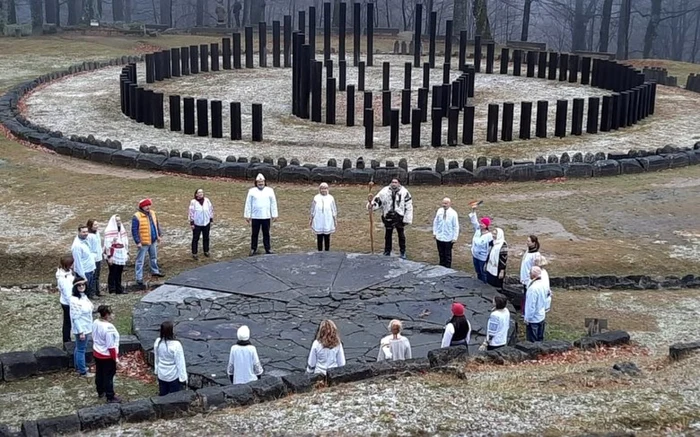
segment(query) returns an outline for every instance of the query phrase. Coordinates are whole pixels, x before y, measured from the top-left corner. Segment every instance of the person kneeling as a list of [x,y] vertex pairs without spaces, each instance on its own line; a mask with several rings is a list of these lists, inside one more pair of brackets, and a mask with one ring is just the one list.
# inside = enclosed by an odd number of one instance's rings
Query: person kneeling
[[245,384],[257,380],[259,376],[264,372],[258,356],[256,347],[250,343],[250,331],[248,327],[244,325],[238,329],[237,334],[238,341],[235,345],[231,347],[227,373],[232,384]]

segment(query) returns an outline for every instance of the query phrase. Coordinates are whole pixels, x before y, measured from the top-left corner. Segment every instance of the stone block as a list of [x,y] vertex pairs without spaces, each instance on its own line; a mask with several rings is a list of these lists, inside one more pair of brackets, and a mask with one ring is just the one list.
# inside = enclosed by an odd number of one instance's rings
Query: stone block
[[224,393],[226,398],[232,405],[239,406],[251,405],[254,401],[254,396],[252,388],[247,384],[235,384],[237,385],[226,386],[224,389]]
[[463,346],[453,346],[450,347],[432,350],[428,352],[428,358],[431,368],[440,367],[444,366],[455,360],[459,359],[464,360],[470,354],[467,348]]
[[473,173],[469,171],[464,168],[455,168],[446,171],[442,175],[442,183],[446,185],[461,185],[473,183],[474,179]]
[[224,387],[218,386],[210,386],[212,387],[207,387],[197,390],[196,395],[200,398],[203,408],[208,411],[226,405],[226,397],[224,393]]
[[35,352],[34,354],[37,364],[38,373],[48,373],[67,369],[69,365],[69,358],[64,350],[54,347],[44,347]]
[[343,171],[343,183],[350,184],[360,184],[365,185],[372,181],[374,176],[374,169],[358,168],[349,168]]
[[0,354],[0,361],[3,369],[2,373],[4,381],[15,381],[28,378],[38,374],[38,364],[34,354],[30,351],[20,351],[18,352],[11,352]]
[[428,358],[419,358],[415,359],[398,361],[382,361],[370,363],[371,370],[373,376],[381,376],[394,374],[417,373],[424,373],[430,370],[430,362]]
[[566,288],[573,288],[571,289],[584,288],[591,286],[590,276],[566,276],[565,278]]
[[485,182],[503,182],[506,178],[505,169],[499,165],[498,167],[492,166],[482,166],[477,168],[474,175],[476,181]]
[[[74,354],[75,344],[72,340],[71,342],[64,343],[64,349],[69,360],[69,367],[74,367]],[[86,364],[89,366],[94,364],[94,357],[92,348],[93,346],[92,339],[89,339],[86,348],[85,356],[86,360]]]
[[320,183],[325,182],[330,184],[337,183],[341,183],[343,179],[343,170],[335,166],[330,166],[326,167],[320,167],[314,168],[311,172],[310,178],[312,182]]
[[135,401],[124,403],[120,405],[121,412],[125,422],[132,423],[155,420],[156,418],[156,412],[153,403],[150,399],[140,399]]
[[[172,157],[163,161],[160,170],[168,172],[188,174],[190,165],[192,165],[192,161],[189,159],[177,157]],[[160,156],[159,154],[154,156]]]
[[245,179],[247,175],[247,169],[251,165],[247,163],[229,162],[221,163],[218,170],[219,175],[223,177],[238,179]]
[[549,341],[538,342],[534,343],[525,341],[526,342],[518,342],[515,346],[515,348],[526,353],[526,354],[532,358],[536,358],[540,356],[556,353],[562,353],[571,350],[573,347],[572,343],[561,340],[551,340]]
[[514,347],[509,346],[505,346],[495,350],[485,352],[484,355],[488,360],[501,365],[512,363],[519,363],[526,360],[530,358],[528,354]]
[[408,175],[407,171],[402,168],[398,167],[376,167],[374,175],[374,182],[380,186],[388,185],[392,179],[397,178],[401,184],[406,184],[408,181]]
[[113,152],[112,157],[111,164],[125,167],[132,168],[136,167],[137,162],[140,152],[133,149],[124,149],[124,150]]
[[0,437],[10,437],[21,436],[21,433],[17,434],[11,431],[9,427],[7,425],[1,424],[0,425]]
[[157,396],[151,398],[157,418],[168,419],[185,416],[192,407],[192,403],[196,400],[196,396],[195,392],[188,390],[184,390],[175,393],[171,393],[165,396]]
[[121,409],[119,404],[103,404],[85,408],[78,410],[77,414],[80,421],[81,431],[90,431],[100,429],[119,424],[121,417]]
[[137,156],[136,163],[136,168],[146,170],[161,170],[164,162],[168,159],[164,156],[159,154],[147,153],[143,153]]
[[696,165],[700,163],[700,153],[699,155],[696,151],[691,150],[687,151],[682,151],[679,153],[684,154],[688,157],[689,163],[689,165]]
[[700,341],[696,341],[694,342],[682,343],[678,343],[672,344],[669,348],[669,356],[671,360],[676,361],[686,357],[691,354],[696,353],[700,350]]
[[535,180],[543,180],[559,178],[564,177],[564,167],[557,163],[549,163],[545,164],[535,164]]
[[598,334],[592,336],[584,337],[574,342],[575,347],[583,349],[590,349],[602,346],[615,346],[629,343],[630,335],[624,331],[619,330],[617,331],[611,331]]
[[436,171],[426,170],[414,170],[409,172],[408,184],[412,186],[429,185],[436,186],[441,185],[442,181],[442,175]]
[[372,377],[371,369],[369,365],[364,363],[354,363],[339,367],[329,369],[327,373],[327,380],[330,386],[342,383],[361,381]]
[[313,383],[309,373],[303,372],[295,372],[284,376],[283,375],[282,379],[285,384],[289,393],[303,393],[311,391],[313,388]]
[[620,165],[620,170],[621,174],[634,174],[643,173],[645,170],[637,159],[631,158],[625,158],[623,159],[619,159],[618,161]]
[[535,165],[513,165],[505,169],[506,175],[508,181],[518,182],[527,181],[531,181],[535,180]]
[[90,152],[89,160],[95,162],[108,164],[111,163],[112,156],[116,151],[112,149],[102,148],[97,148]]
[[120,342],[119,349],[120,355],[126,354],[132,352],[142,350],[141,342],[139,340],[135,335],[121,335],[120,338]]
[[608,160],[605,159],[601,160],[596,160],[593,164],[593,176],[596,177],[612,176],[616,176],[620,174],[620,165],[618,161],[612,160]]
[[200,160],[193,161],[190,166],[189,169],[190,174],[197,176],[208,176],[210,177],[219,175],[219,168],[221,163],[216,161],[205,159],[198,159]]
[[94,150],[100,149],[99,147],[81,143],[74,143],[72,149],[72,156],[75,158],[88,160]]
[[279,176],[279,171],[276,167],[268,165],[262,164],[252,164],[246,171],[246,178],[253,180],[257,177],[258,174],[262,174],[267,179],[268,183],[272,181],[277,181]]
[[689,161],[688,155],[684,153],[672,153],[674,154],[665,155],[664,158],[669,162],[669,168],[679,168],[688,166],[690,164]]
[[598,276],[590,276],[590,285],[597,288],[609,289],[614,288],[618,281],[616,276],[610,275],[602,275]]
[[77,414],[70,414],[72,415],[67,415],[37,420],[37,428],[41,437],[67,434],[72,434],[79,433],[81,429],[81,424]]
[[286,395],[286,386],[281,378],[274,376],[262,376],[261,378],[248,384],[252,390],[256,398],[261,401],[270,401],[278,399]]
[[21,425],[20,432],[22,436],[27,437],[40,437],[39,431],[38,429],[37,422],[33,420],[29,420],[27,421],[23,421]]
[[437,172],[441,173],[445,171],[446,169],[445,159],[442,157],[438,157],[436,161],[435,170]]
[[303,166],[289,165],[279,171],[279,182],[294,182],[305,183],[310,180],[311,171],[307,168]]

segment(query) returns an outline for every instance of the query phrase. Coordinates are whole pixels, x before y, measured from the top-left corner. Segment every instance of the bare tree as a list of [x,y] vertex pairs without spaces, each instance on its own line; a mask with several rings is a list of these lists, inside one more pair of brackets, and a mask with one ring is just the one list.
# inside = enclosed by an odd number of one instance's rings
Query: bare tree
[[529,34],[530,18],[531,12],[531,8],[533,0],[524,0],[523,14],[521,36],[521,41],[528,41]]
[[651,57],[654,42],[657,36],[657,30],[661,20],[661,10],[662,0],[651,0],[651,11],[644,39],[643,54],[643,58],[648,59]]
[[7,23],[10,24],[17,24],[17,20],[16,5],[15,0],[7,0],[8,2],[7,19]]
[[691,62],[695,64],[699,45],[698,45],[700,37],[700,8],[696,12],[696,17],[695,30],[693,44],[691,52]]
[[629,51],[629,33],[631,17],[631,0],[621,0],[618,37],[616,58],[620,60],[628,59]]
[[606,52],[608,51],[610,35],[610,25],[612,12],[613,0],[604,0],[602,14],[599,37],[599,46],[598,50],[601,52]]
[[472,11],[476,25],[476,33],[486,40],[491,40],[492,36],[490,23],[488,15],[488,0],[474,0],[473,5],[473,9]]
[[465,31],[468,30],[468,20],[469,12],[468,14],[469,7],[468,0],[454,0],[453,5],[453,28],[455,35],[459,35],[461,31]]

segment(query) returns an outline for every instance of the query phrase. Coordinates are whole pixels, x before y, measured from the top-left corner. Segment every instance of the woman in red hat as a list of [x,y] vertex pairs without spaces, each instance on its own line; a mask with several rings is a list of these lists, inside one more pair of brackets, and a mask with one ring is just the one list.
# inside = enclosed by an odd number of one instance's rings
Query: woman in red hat
[[472,253],[474,266],[478,279],[487,284],[486,265],[489,257],[490,245],[493,240],[493,236],[489,229],[492,221],[487,217],[483,217],[479,221],[476,211],[478,204],[472,205],[472,212],[469,214],[470,220],[475,231],[472,241],[471,249]]
[[471,326],[465,315],[465,308],[463,304],[455,302],[452,305],[452,317],[448,322],[445,327],[441,345],[441,348],[462,345],[468,348],[471,332]]

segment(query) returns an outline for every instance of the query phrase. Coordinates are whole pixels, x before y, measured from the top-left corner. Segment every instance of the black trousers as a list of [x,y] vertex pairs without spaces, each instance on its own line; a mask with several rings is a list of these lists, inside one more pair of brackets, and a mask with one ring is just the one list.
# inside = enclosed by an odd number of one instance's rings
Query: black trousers
[[317,234],[317,247],[318,251],[323,251],[321,250],[329,251],[330,243],[330,234]]
[[405,254],[406,250],[405,228],[403,223],[397,223],[389,225],[385,222],[385,242],[384,255],[391,255],[392,247],[393,231],[395,227],[398,235],[398,239],[400,251],[401,255]]
[[71,342],[71,327],[70,310],[70,306],[61,304],[63,313],[62,333],[63,343]]
[[270,231],[271,219],[252,219],[251,250],[256,251],[258,246],[258,239],[260,231],[262,228],[263,238],[263,245],[266,252],[271,252],[270,239]]
[[93,291],[96,296],[100,296],[100,279],[101,265],[101,261],[99,261],[95,263],[96,266],[94,272],[94,289]]
[[122,285],[122,276],[124,268],[124,265],[111,264],[107,266],[109,271],[108,276],[108,292],[111,293],[123,294],[124,292]]
[[437,248],[439,257],[439,265],[444,267],[451,268],[452,258],[452,253],[453,243],[444,241],[436,240],[437,244]]
[[95,358],[95,364],[96,368],[95,381],[98,396],[105,395],[107,400],[111,400],[115,398],[114,387],[114,377],[116,374],[116,361],[112,359],[103,359]]
[[210,241],[209,237],[211,224],[209,224],[205,226],[194,226],[193,232],[192,243],[191,247],[192,253],[196,255],[198,252],[198,247],[200,236],[201,234],[203,241],[203,249],[204,253],[209,253],[209,245]]

